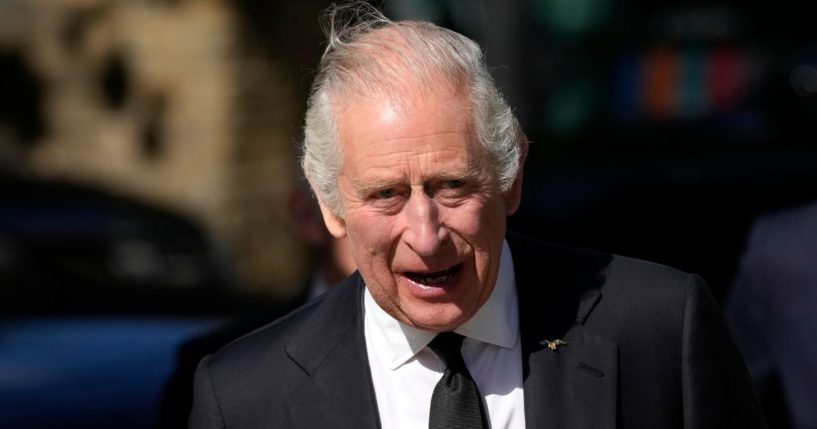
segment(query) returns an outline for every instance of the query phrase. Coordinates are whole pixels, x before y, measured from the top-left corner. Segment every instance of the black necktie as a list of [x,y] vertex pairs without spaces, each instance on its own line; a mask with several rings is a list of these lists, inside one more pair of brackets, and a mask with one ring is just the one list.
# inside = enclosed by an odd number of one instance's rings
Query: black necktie
[[479,391],[464,362],[461,353],[461,347],[464,337],[451,332],[439,333],[429,346],[443,361],[446,366],[443,376],[436,386],[433,392],[430,409],[429,429],[475,429],[489,427]]

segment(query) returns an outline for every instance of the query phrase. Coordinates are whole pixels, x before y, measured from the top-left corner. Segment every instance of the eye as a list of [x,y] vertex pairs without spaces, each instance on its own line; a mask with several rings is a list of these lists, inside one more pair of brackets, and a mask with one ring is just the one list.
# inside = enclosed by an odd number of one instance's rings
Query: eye
[[436,183],[432,193],[433,195],[446,201],[459,201],[468,194],[469,185],[466,180],[458,179],[451,179],[449,180],[443,180]]
[[449,180],[442,183],[442,188],[447,189],[456,189],[460,188],[464,186],[464,181],[454,179],[456,180]]
[[389,199],[394,197],[397,195],[397,191],[393,188],[389,188],[377,191],[374,195],[375,198],[380,199]]

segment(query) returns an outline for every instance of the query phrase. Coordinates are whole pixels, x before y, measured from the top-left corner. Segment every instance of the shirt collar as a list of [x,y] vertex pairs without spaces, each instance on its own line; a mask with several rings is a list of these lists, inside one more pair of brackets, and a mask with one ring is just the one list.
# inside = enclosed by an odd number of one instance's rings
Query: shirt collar
[[[471,319],[458,327],[454,331],[468,338],[506,348],[513,348],[518,338],[518,307],[513,262],[508,244],[504,241],[496,284],[489,298]],[[366,314],[367,328],[382,341],[388,354],[389,367],[394,370],[408,361],[432,341],[437,333],[411,327],[395,319],[387,313],[375,302],[367,287],[364,292],[364,307]]]

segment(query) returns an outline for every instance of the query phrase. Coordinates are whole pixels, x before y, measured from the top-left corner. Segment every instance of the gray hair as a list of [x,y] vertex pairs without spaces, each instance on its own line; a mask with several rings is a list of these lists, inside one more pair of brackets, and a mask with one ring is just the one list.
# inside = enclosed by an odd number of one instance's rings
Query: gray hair
[[342,158],[336,115],[338,106],[353,93],[381,93],[397,99],[412,84],[430,88],[443,83],[454,87],[469,85],[475,125],[480,143],[492,158],[500,190],[505,193],[510,189],[520,169],[522,132],[517,120],[488,71],[483,52],[476,42],[460,34],[427,22],[407,21],[391,21],[366,2],[331,7],[326,13],[324,30],[329,41],[321,59],[318,73],[313,82],[305,119],[302,165],[305,174],[319,200],[337,215],[342,216],[337,184]]

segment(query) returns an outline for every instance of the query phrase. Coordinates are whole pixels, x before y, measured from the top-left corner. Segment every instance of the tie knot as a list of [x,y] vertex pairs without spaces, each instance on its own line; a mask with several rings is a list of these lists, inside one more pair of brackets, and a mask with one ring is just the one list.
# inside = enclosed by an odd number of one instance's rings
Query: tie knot
[[466,368],[461,353],[461,348],[464,338],[462,335],[451,332],[444,332],[439,334],[429,343],[428,347],[438,355],[449,369],[455,371],[460,371]]

